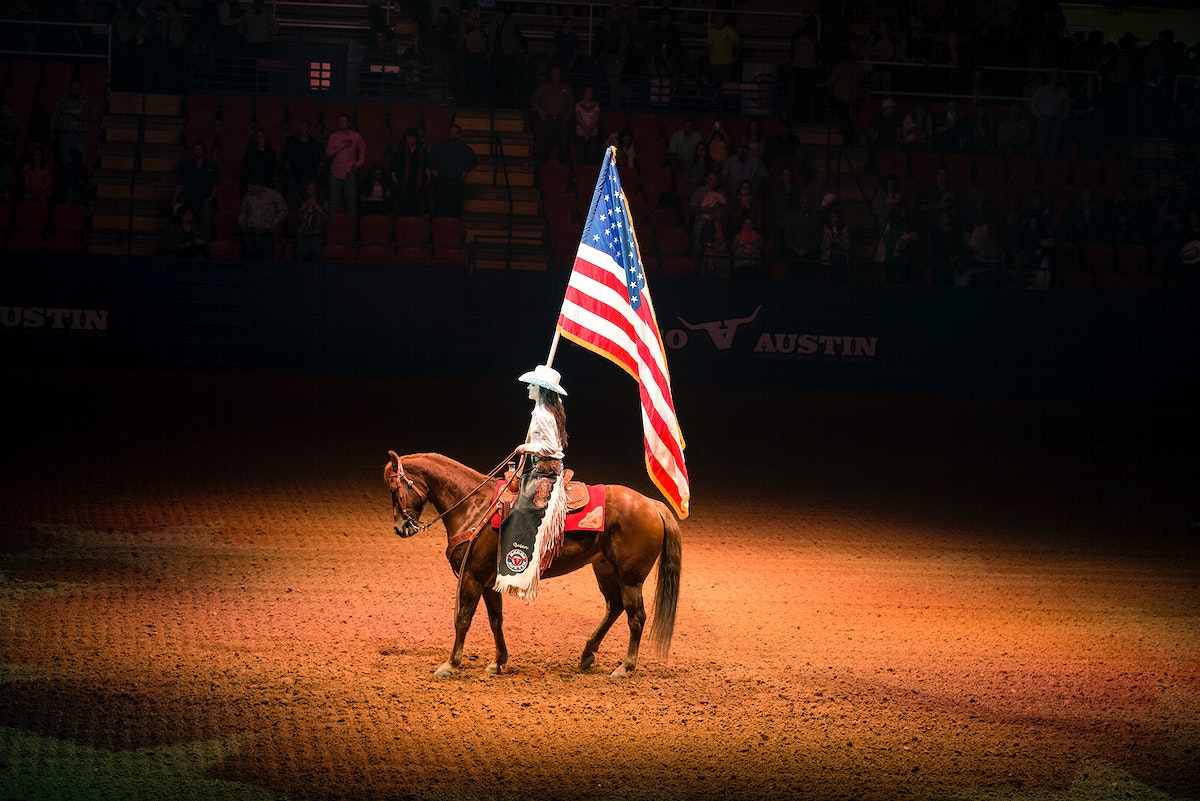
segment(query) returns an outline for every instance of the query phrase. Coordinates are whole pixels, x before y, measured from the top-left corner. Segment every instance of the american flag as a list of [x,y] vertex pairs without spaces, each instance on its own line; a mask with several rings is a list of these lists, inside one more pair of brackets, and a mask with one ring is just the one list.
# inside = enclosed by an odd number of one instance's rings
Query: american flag
[[614,147],[607,149],[556,327],[563,336],[619,365],[639,382],[646,466],[650,477],[682,519],[688,517],[690,498],[689,482],[683,454],[684,444],[676,416],[664,350],[629,209],[614,160]]

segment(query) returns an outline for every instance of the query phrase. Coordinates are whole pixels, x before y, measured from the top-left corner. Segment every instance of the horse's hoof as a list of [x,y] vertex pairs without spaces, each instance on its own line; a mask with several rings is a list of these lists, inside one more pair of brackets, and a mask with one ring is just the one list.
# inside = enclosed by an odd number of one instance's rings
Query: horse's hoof
[[587,654],[582,657],[579,667],[580,671],[585,671],[591,668],[595,661],[595,654]]
[[440,678],[447,678],[452,676],[456,673],[454,667],[448,663],[445,663],[435,671],[434,675]]
[[500,665],[494,662],[489,664],[486,670],[488,674],[493,675],[498,675],[502,674],[504,668]]
[[621,679],[629,678],[632,672],[633,671],[627,671],[624,665],[622,664],[615,669],[610,675],[609,677]]

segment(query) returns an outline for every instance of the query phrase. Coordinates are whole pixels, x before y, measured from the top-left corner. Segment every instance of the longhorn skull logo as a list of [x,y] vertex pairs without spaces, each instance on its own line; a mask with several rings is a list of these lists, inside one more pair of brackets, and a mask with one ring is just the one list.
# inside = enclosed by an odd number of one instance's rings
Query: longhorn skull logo
[[756,319],[763,306],[759,305],[749,317],[712,321],[699,324],[693,324],[680,317],[676,318],[688,329],[694,331],[703,330],[708,334],[714,345],[719,350],[729,350],[732,346],[734,337],[739,326],[750,323]]

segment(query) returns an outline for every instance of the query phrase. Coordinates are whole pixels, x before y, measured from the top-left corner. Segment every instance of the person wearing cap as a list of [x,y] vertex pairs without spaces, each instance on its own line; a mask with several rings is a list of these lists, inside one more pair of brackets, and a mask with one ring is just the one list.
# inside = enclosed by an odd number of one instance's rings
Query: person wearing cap
[[523,374],[517,379],[528,385],[529,398],[535,402],[526,439],[515,451],[531,458],[531,469],[520,477],[519,492],[501,526],[496,590],[516,595],[527,601],[533,601],[540,571],[547,567],[561,539],[565,520],[565,488],[562,480],[564,451],[567,442],[566,417],[561,398],[566,395],[559,372],[543,364]]

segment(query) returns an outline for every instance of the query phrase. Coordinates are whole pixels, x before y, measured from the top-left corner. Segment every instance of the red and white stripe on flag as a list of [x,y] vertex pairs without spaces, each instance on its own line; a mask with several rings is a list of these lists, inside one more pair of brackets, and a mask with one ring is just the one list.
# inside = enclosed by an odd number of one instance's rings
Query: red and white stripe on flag
[[607,149],[556,327],[564,337],[615,362],[639,383],[646,467],[650,477],[682,519],[688,517],[690,498],[689,482],[683,453],[684,443],[676,416],[663,345],[628,207],[613,158],[613,148]]

